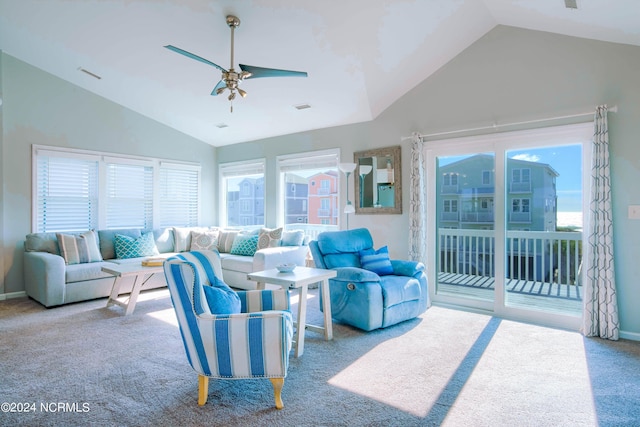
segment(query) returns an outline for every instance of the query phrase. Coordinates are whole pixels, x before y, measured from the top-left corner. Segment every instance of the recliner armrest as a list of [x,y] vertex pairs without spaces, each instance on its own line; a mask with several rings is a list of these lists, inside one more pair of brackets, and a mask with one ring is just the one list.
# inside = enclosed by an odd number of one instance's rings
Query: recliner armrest
[[395,275],[412,277],[424,271],[426,266],[421,262],[405,260],[391,260],[392,265]]
[[354,267],[339,267],[335,269],[338,275],[333,280],[352,282],[379,282],[380,278],[377,274],[371,271],[365,269]]

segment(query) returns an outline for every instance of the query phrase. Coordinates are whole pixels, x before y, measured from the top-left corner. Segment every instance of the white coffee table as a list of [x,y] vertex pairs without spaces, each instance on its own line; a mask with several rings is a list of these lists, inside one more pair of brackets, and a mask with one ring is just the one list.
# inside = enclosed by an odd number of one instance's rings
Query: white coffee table
[[[108,266],[103,266],[101,270],[116,277],[106,306],[117,305],[125,308],[124,314],[128,315],[132,313],[135,307],[139,293],[146,282],[156,273],[163,273],[163,266],[143,266],[139,263],[127,263],[123,264],[115,264]],[[134,283],[130,294],[122,300],[118,299],[122,282],[124,277],[134,276]]]
[[[332,340],[332,324],[329,285],[329,279],[335,277],[337,273],[335,270],[328,270],[297,266],[291,273],[281,273],[276,269],[265,270],[248,274],[247,279],[258,282],[258,289],[264,289],[266,283],[280,286],[289,289],[299,289],[299,294],[298,313],[294,352],[295,357],[301,356],[304,351],[304,343],[305,329],[309,329],[317,332],[323,333],[326,340]],[[324,326],[319,326],[306,324],[306,315],[308,284],[320,283],[322,295],[322,300],[324,320]]]

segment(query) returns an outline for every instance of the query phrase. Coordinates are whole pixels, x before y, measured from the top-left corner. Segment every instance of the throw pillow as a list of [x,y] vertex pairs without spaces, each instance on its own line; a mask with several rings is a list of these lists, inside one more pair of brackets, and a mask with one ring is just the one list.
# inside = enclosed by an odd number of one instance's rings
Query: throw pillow
[[283,231],[281,239],[280,246],[299,246],[303,245],[305,235],[303,230],[293,230],[289,231]]
[[114,241],[115,245],[116,258],[123,259],[147,256],[159,255],[154,239],[153,232],[143,233],[138,239],[116,233]]
[[258,235],[254,235],[238,234],[235,238],[232,246],[230,252],[233,255],[249,256],[253,256],[257,250],[257,246],[259,237]]
[[230,252],[236,236],[241,232],[238,230],[220,230],[218,238],[218,248],[219,252],[224,253],[228,253]]
[[376,251],[372,248],[359,251],[361,267],[374,272],[379,275],[389,275],[394,273],[393,267],[389,258],[388,247],[384,246]]
[[191,231],[197,231],[201,232],[210,230],[206,227],[173,227],[174,237],[174,252],[184,252],[190,250],[191,240]]
[[214,231],[205,231],[201,232],[195,231],[191,231],[191,239],[190,250],[218,250],[218,238],[219,234],[218,229]]
[[98,262],[103,260],[99,249],[98,238],[95,231],[90,231],[77,235],[69,235],[60,233],[56,233],[60,252],[64,259],[66,264],[69,265],[84,263]]
[[274,247],[279,246],[283,230],[283,228],[270,229],[266,228],[262,228],[259,233],[259,237],[257,247],[258,250],[270,247]]
[[216,278],[214,283],[209,286],[205,285],[203,287],[208,306],[211,314],[233,314],[241,312],[241,302],[238,294],[222,281]]

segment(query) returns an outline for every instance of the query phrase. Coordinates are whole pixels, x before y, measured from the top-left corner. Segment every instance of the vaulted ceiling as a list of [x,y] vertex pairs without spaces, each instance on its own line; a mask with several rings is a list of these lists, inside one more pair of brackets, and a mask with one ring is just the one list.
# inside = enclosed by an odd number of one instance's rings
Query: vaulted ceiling
[[[0,0],[0,51],[137,112],[212,145],[219,146],[297,132],[372,120],[400,97],[497,25],[505,25],[640,46],[640,0],[574,0],[578,8],[567,8],[564,0],[196,0]],[[230,29],[225,22],[227,15],[236,15],[242,22],[235,32],[235,67],[239,64],[308,72],[308,78],[287,77],[250,79],[239,83],[248,96],[233,100],[233,113],[226,95],[210,96],[222,76],[218,68],[165,49],[164,45],[174,45],[228,69],[230,65]]]

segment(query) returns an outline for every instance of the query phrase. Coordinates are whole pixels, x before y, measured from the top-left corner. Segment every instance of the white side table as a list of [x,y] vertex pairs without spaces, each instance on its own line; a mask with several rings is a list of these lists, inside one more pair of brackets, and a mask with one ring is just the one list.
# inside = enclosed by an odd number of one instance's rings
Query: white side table
[[[113,266],[103,266],[101,270],[116,277],[107,303],[107,307],[114,305],[119,305],[125,309],[125,315],[132,313],[135,307],[139,293],[146,282],[150,279],[153,274],[158,273],[163,274],[163,266],[143,266],[139,263],[119,264],[114,263]],[[129,276],[134,276],[134,284],[128,299],[122,300],[118,299],[123,278]]]
[[[332,340],[332,325],[330,299],[329,284],[329,279],[335,277],[337,274],[335,270],[328,270],[297,266],[291,273],[281,273],[276,269],[265,270],[248,274],[248,279],[258,283],[258,289],[264,289],[266,283],[280,286],[289,289],[299,289],[299,301],[298,306],[297,329],[295,339],[295,357],[301,356],[304,351],[304,341],[305,329],[309,329],[317,332],[323,333],[326,340]],[[319,326],[306,324],[306,316],[308,284],[320,283],[322,295],[324,322],[323,327]]]

